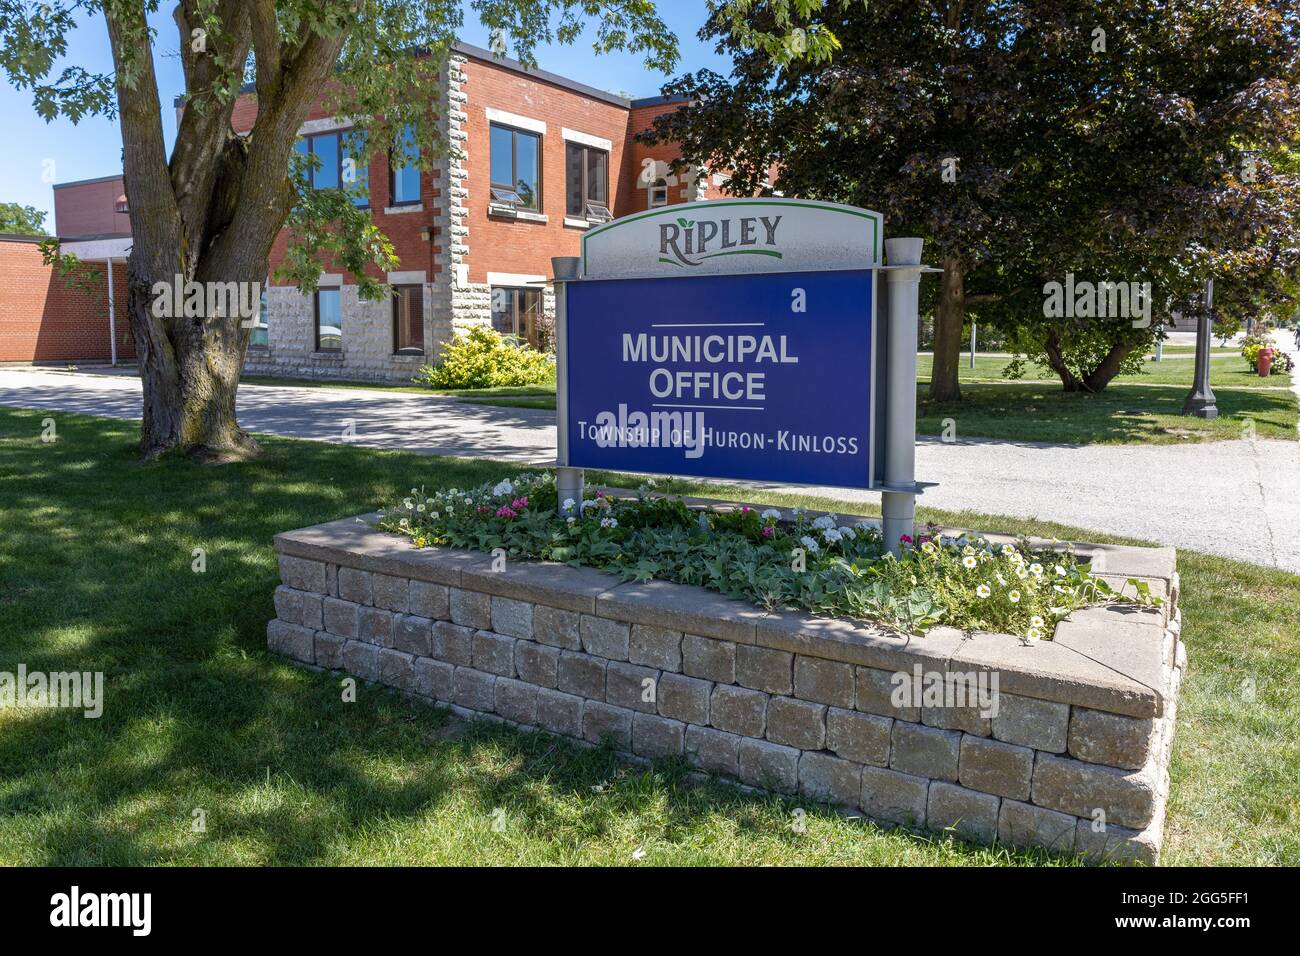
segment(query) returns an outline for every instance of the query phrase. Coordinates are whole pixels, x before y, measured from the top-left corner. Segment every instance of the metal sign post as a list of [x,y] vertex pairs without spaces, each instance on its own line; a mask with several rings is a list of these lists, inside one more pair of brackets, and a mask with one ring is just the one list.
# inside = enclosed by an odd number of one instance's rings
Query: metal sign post
[[555,278],[556,322],[555,336],[557,373],[556,395],[557,433],[557,507],[561,516],[569,516],[564,503],[569,500],[575,502],[574,512],[580,508],[583,499],[584,479],[583,469],[569,467],[568,414],[568,355],[567,288],[569,283],[578,280],[580,263],[579,257],[553,257],[551,261]]

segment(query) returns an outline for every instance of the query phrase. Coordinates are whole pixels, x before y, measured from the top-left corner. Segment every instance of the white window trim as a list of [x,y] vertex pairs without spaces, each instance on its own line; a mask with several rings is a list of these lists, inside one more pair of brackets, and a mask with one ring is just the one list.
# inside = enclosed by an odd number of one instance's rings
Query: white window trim
[[579,218],[566,215],[564,218],[564,226],[585,229],[590,228],[593,223],[585,218]]
[[341,288],[343,278],[342,274],[322,274],[318,281],[318,287],[325,288]]
[[545,275],[516,274],[510,273],[487,272],[487,284],[493,286],[520,287],[535,286],[541,284],[545,284],[547,280]]
[[383,211],[385,215],[399,215],[401,214],[423,212],[424,208],[422,203],[416,203],[407,205],[385,207]]
[[562,128],[562,137],[565,141],[602,150],[608,153],[612,151],[612,140],[606,139],[566,128]]
[[546,134],[546,122],[491,107],[485,107],[487,121],[498,123],[541,134]]
[[328,117],[304,122],[298,132],[299,137],[343,130],[351,128],[355,125],[354,120],[349,117]]
[[388,283],[396,285],[399,284],[405,285],[420,284],[425,284],[427,280],[425,271],[421,270],[419,271],[397,271],[388,273]]

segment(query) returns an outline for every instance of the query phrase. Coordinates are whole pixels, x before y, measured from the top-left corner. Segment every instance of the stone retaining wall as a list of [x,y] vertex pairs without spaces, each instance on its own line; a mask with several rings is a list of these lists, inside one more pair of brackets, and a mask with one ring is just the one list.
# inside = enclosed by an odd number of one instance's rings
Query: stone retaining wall
[[[1186,658],[1179,638],[1174,550],[1081,546],[1097,570],[1118,583],[1135,575],[1167,599],[1162,609],[1096,608],[1077,613],[1058,627],[1055,640],[1026,648],[1015,636],[936,629],[924,637],[902,638],[869,626],[797,613],[768,613],[708,590],[665,582],[625,583],[601,571],[517,560],[494,572],[490,554],[452,549],[416,549],[407,539],[374,530],[367,515],[277,535],[281,579],[267,636],[270,650],[315,667],[340,671],[475,715],[594,743],[611,740],[618,751],[644,758],[683,756],[698,769],[775,792],[858,809],[879,821],[953,832],[977,841],[1039,846],[1101,858],[1157,862],[1160,848],[1177,693]],[[921,672],[997,679],[996,710],[921,700],[918,706],[893,706],[893,676]]]

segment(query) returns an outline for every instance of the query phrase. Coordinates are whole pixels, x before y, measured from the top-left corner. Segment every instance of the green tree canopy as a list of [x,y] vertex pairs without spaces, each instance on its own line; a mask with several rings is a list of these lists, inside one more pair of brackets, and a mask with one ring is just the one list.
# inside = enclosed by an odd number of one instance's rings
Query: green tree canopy
[[[1098,391],[1155,335],[1126,321],[1050,319],[1044,315],[1044,284],[1066,280],[1151,282],[1157,313],[1187,299],[1209,275],[1244,293],[1296,269],[1299,184],[1292,173],[1259,158],[1296,142],[1300,119],[1297,47],[1300,13],[1298,0],[875,0],[810,11],[791,25],[834,35],[839,48],[829,62],[806,58],[784,63],[715,16],[704,29],[734,60],[730,77],[703,71],[676,79],[664,92],[690,97],[691,107],[659,119],[651,138],[682,142],[686,163],[732,165],[731,192],[759,193],[773,164],[780,172],[773,188],[789,195],[859,204],[885,213],[890,234],[923,236],[946,271],[937,290],[933,397],[959,398],[957,366],[967,308],[1013,329],[1050,359],[1067,387]],[[780,22],[777,10],[752,3],[750,28],[762,32]]]
[[43,224],[47,213],[32,206],[13,203],[0,203],[0,234],[47,236]]

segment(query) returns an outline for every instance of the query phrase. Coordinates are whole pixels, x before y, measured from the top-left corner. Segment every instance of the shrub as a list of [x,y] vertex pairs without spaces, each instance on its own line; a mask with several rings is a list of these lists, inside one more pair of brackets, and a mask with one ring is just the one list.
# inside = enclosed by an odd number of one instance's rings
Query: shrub
[[1262,348],[1273,344],[1260,335],[1249,335],[1242,340],[1241,355],[1251,370],[1256,370],[1258,366],[1258,356]]
[[[449,545],[491,552],[500,547],[512,556],[596,567],[638,581],[659,579],[708,588],[773,609],[794,607],[872,621],[902,633],[922,633],[940,623],[965,629],[1013,633],[1029,644],[1051,637],[1057,623],[1078,607],[1125,600],[1067,550],[991,544],[975,536],[948,537],[932,532],[909,540],[901,558],[887,554],[877,528],[827,515],[813,518],[795,508],[787,521],[777,510],[692,511],[679,499],[641,495],[635,499],[613,499],[598,492],[592,500],[563,502],[566,518],[558,515],[556,483],[551,475],[525,475],[490,486],[425,494],[420,488],[383,512],[379,528],[410,537],[417,546]],[[1140,603],[1158,603],[1145,584],[1131,579]]]
[[476,326],[467,333],[456,335],[442,346],[440,364],[422,366],[413,380],[417,384],[440,389],[467,389],[540,385],[554,380],[555,368],[550,357],[533,349],[514,336],[505,336],[486,326]]

